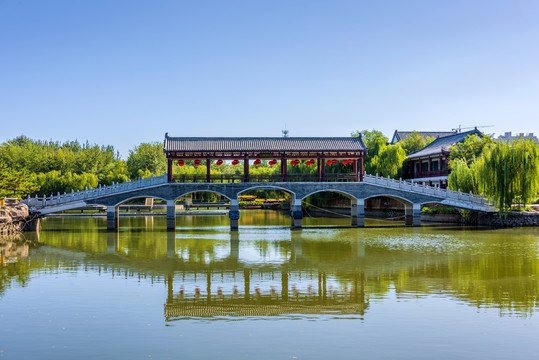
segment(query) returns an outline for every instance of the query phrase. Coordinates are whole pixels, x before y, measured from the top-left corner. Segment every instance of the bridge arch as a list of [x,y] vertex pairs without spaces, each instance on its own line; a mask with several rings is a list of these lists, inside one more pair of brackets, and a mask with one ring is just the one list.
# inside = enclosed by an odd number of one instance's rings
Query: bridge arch
[[406,206],[412,206],[413,204],[413,202],[403,197],[392,194],[386,194],[382,193],[380,194],[372,195],[365,198],[363,199],[366,200],[382,197],[386,197],[397,201],[404,204]]
[[332,192],[337,193],[346,197],[351,200],[353,200],[357,199],[357,197],[345,191],[334,189],[328,188],[330,189],[323,189],[317,190],[307,194],[300,199],[303,200],[312,195],[319,193],[328,192]]
[[194,190],[188,191],[179,195],[174,198],[174,201],[176,201],[182,197],[186,195],[192,194],[195,193],[202,193],[204,192],[217,194],[222,196],[231,201],[232,200],[233,200],[230,196],[225,194],[225,193],[214,190],[202,189],[200,190]]
[[280,190],[290,194],[294,196],[295,197],[297,196],[295,192],[288,188],[274,185],[253,185],[255,186],[248,187],[244,189],[237,192],[237,196],[238,196],[248,191],[257,190]]
[[[140,198],[144,199],[145,198],[150,198],[162,200],[166,202],[167,200],[165,198],[153,195],[138,195],[137,193],[137,195],[126,198],[117,203],[112,206],[116,207],[119,206],[128,201]],[[102,205],[105,206],[107,205]]]

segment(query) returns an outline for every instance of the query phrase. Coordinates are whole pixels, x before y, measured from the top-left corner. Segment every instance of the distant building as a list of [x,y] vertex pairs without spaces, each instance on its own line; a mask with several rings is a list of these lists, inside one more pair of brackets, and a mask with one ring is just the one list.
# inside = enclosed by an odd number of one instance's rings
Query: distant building
[[512,132],[505,132],[505,134],[498,137],[498,140],[502,140],[511,143],[518,138],[531,139],[539,143],[539,139],[532,133],[527,134],[521,133],[517,135],[512,136]]
[[475,129],[470,131],[453,133],[448,136],[438,138],[425,147],[415,152],[408,155],[408,167],[405,171],[404,178],[412,181],[428,184],[432,186],[438,186],[442,188],[447,188],[447,180],[449,172],[448,166],[450,147],[455,145],[464,141],[467,136],[476,134],[481,137],[484,136],[479,130]]
[[457,132],[453,131],[444,132],[436,131],[401,131],[395,130],[393,137],[390,144],[394,144],[398,142],[406,140],[409,136],[416,132],[422,136],[427,141],[427,137],[438,138],[446,137],[447,136],[453,135]]

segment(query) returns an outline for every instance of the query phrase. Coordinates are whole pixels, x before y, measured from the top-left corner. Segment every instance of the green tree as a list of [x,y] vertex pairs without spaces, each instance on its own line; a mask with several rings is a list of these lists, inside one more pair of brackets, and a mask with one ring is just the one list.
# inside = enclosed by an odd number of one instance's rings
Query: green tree
[[487,135],[479,136],[477,134],[473,134],[466,137],[463,142],[455,144],[456,145],[450,147],[450,153],[449,157],[450,161],[450,166],[452,169],[452,161],[458,159],[464,160],[468,165],[474,162],[482,153],[484,148],[494,143],[491,137]]
[[448,177],[448,185],[450,189],[456,191],[461,190],[462,192],[469,193],[470,191],[475,194],[481,193],[480,192],[478,176],[479,168],[478,163],[474,162],[475,163],[468,164],[466,160],[461,158],[453,160],[452,165],[452,170]]
[[380,131],[374,130],[370,131],[364,130],[360,132],[358,131],[352,133],[352,136],[357,136],[361,135],[368,149],[367,155],[365,159],[364,168],[368,174],[377,174],[384,177],[389,176],[393,178],[398,178],[401,174],[403,162],[406,160],[406,154],[400,144],[388,145],[388,138],[383,135]]
[[27,171],[23,170],[15,170],[10,168],[4,163],[0,161],[0,197],[14,197],[21,198],[36,191],[38,187],[30,177]]
[[388,145],[382,148],[378,156],[377,162],[378,166],[378,173],[382,176],[386,177],[389,176],[392,178],[398,178],[402,176],[403,164],[406,159],[406,153],[399,143],[393,145]]
[[515,201],[525,206],[530,201],[537,197],[539,189],[539,145],[531,139],[519,139],[510,144],[506,142],[499,141],[484,149],[482,157],[479,162],[479,181],[481,190],[488,195],[493,197],[501,211],[504,212],[510,209]]
[[402,147],[407,155],[417,151],[423,148],[436,139],[433,137],[428,137],[425,139],[422,135],[417,132],[414,132],[408,136],[405,140],[398,142]]
[[157,142],[151,143],[142,143],[129,152],[129,155],[127,161],[127,167],[132,179],[134,179],[141,175],[140,170],[143,174],[147,171],[152,174],[159,176],[165,173],[167,168],[167,160],[163,151],[162,144]]

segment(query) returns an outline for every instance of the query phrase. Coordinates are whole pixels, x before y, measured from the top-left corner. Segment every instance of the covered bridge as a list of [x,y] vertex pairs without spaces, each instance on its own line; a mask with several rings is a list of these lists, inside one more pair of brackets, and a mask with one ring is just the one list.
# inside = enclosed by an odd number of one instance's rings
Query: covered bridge
[[[215,165],[221,165],[226,160],[232,161],[232,165],[239,165],[243,160],[243,177],[239,180],[245,182],[252,182],[249,172],[250,166],[256,166],[266,159],[271,167],[280,164],[280,173],[264,180],[276,182],[301,181],[363,181],[363,159],[367,149],[361,136],[357,137],[169,137],[167,132],[165,136],[163,149],[168,161],[168,182],[185,181],[185,177],[174,179],[173,170],[174,165],[183,166],[188,161],[193,161],[195,166],[206,165],[207,171],[205,182],[223,182],[223,177],[211,177],[209,164],[215,160]],[[317,176],[298,174],[291,175],[287,173],[288,164],[297,165],[303,163],[308,166],[317,166]],[[335,165],[340,162],[344,165],[351,164],[353,169],[352,174],[347,177],[339,174],[326,174],[326,167]]]

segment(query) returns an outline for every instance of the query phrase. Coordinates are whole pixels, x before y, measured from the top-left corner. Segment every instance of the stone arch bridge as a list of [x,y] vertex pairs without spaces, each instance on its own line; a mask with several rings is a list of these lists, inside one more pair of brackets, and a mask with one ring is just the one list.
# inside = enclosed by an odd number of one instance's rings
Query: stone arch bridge
[[420,216],[421,206],[425,204],[438,204],[479,211],[490,212],[494,210],[488,200],[480,196],[443,189],[400,180],[395,180],[364,174],[364,181],[358,182],[266,182],[254,183],[250,182],[230,183],[168,183],[166,175],[87,190],[41,197],[29,198],[24,201],[31,209],[43,215],[93,205],[105,206],[107,210],[107,229],[118,229],[119,205],[134,198],[158,198],[167,202],[167,229],[175,229],[175,201],[185,195],[196,192],[213,192],[228,198],[231,202],[229,214],[231,230],[238,230],[239,210],[238,196],[249,190],[278,189],[289,193],[292,197],[290,213],[293,227],[301,228],[302,216],[301,201],[312,194],[323,192],[336,192],[349,198],[351,202],[352,226],[364,227],[364,206],[367,199],[384,196],[397,200],[404,204],[406,225],[420,226]]

